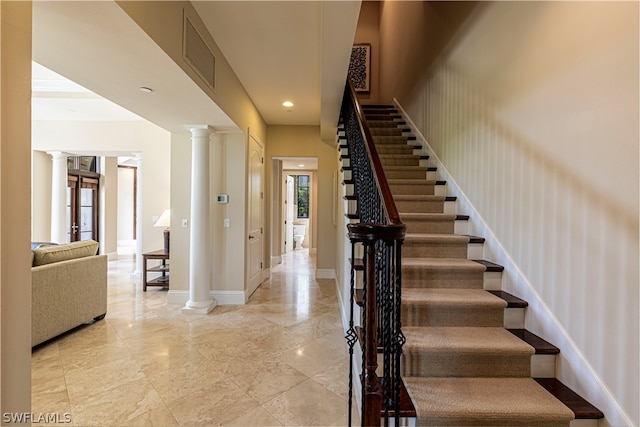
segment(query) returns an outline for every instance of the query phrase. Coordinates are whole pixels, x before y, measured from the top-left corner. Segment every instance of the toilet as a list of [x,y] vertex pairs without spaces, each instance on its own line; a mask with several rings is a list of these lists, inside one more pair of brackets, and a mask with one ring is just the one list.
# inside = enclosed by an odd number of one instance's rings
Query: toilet
[[300,225],[293,224],[293,229],[294,249],[298,249],[302,248],[303,240],[304,242],[305,232],[306,228],[304,224],[298,224]]

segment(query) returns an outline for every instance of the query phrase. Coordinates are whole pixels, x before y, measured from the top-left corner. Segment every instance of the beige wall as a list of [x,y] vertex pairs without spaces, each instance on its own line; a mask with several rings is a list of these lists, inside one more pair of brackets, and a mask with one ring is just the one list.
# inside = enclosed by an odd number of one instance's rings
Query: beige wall
[[[246,159],[249,131],[266,144],[266,124],[215,42],[206,29],[190,2],[182,1],[135,2],[121,1],[117,2],[122,8],[234,122],[242,133],[222,133],[214,136],[214,150],[217,139],[224,160],[219,168],[211,168],[223,171],[221,176],[212,176],[212,188],[218,188],[229,194],[230,202],[226,205],[212,205],[212,215],[215,259],[213,269],[219,263],[218,269],[224,272],[221,276],[214,272],[212,280],[213,294],[217,292],[219,301],[236,301],[240,298],[247,298],[244,285],[246,183],[247,165]],[[216,87],[215,92],[204,84],[182,56],[182,38],[183,18],[186,13],[216,57]],[[172,176],[172,210],[183,212],[183,218],[188,218],[189,204],[179,205],[177,201],[190,194],[190,182],[186,173],[190,168],[190,158],[186,159],[187,154],[184,136],[173,135],[172,154],[176,154],[181,168]],[[188,289],[188,259],[174,259],[172,261],[171,301],[177,303],[184,298],[184,290]],[[181,230],[184,234],[179,237],[183,249],[188,248],[188,234],[186,230]],[[220,219],[230,218],[230,228],[223,228]],[[269,252],[265,245],[264,264],[268,264]],[[172,215],[172,231],[177,226]],[[194,123],[214,126],[216,123]],[[175,279],[174,265],[179,275]],[[218,164],[214,158],[211,165]]]
[[[237,125],[239,129],[245,130],[249,129],[264,142],[266,134],[266,125],[256,108],[215,42],[207,30],[190,2],[186,1],[118,1],[120,6],[182,69]],[[198,31],[214,54],[216,59],[216,90],[212,91],[200,78],[184,59],[182,53],[182,43],[183,17],[186,13]]]
[[[212,276],[210,280],[212,293],[220,304],[244,302],[250,296],[245,294],[245,220],[246,201],[245,197],[246,175],[245,163],[246,151],[246,141],[243,133],[220,133],[212,135],[210,149],[211,228],[212,238]],[[171,245],[172,259],[171,264],[171,279],[169,303],[181,304],[187,301],[189,285],[190,235],[190,225],[184,229],[181,224],[182,219],[190,220],[191,156],[191,134],[175,134],[171,135],[171,167],[173,171],[171,182],[171,204],[172,208]],[[218,194],[228,194],[228,204],[219,204],[214,197]],[[227,228],[223,226],[225,217],[229,219],[231,225]]]
[[31,411],[31,274],[30,265],[31,255],[29,247],[30,235],[30,199],[29,184],[31,177],[30,131],[31,91],[30,83],[31,69],[31,2],[4,2],[0,3],[0,42],[2,46],[0,53],[0,118],[0,413],[26,413]]
[[367,43],[371,45],[370,80],[370,89],[369,93],[359,93],[358,96],[359,101],[364,104],[376,104],[381,102],[379,98],[379,74],[380,54],[379,31],[380,6],[381,2],[378,1],[362,1],[355,37],[354,38],[354,44],[363,44]]
[[[449,3],[385,2],[381,13],[381,97],[398,99],[458,186],[465,213],[472,215],[472,233],[488,237],[486,256],[506,266],[502,287],[529,301],[526,327],[561,348],[558,377],[604,411],[608,425],[640,424],[638,380],[638,253],[638,2],[486,2],[471,15]],[[430,35],[443,30],[443,38],[435,38],[437,50],[427,46]],[[425,54],[422,63],[413,64],[418,54]],[[414,30],[425,37],[410,38]],[[470,20],[448,18],[470,16]]]
[[[333,223],[333,174],[336,169],[337,150],[322,141],[320,135],[320,130],[318,126],[269,126],[267,130],[266,159],[266,164],[270,165],[274,157],[318,157],[318,166],[315,183],[317,190],[317,236],[313,236],[317,249],[317,270],[335,271],[335,265],[336,227]],[[267,168],[266,197],[267,203],[266,210],[269,214],[266,222],[265,249],[269,250],[272,237],[271,229],[271,211],[273,180],[271,168]],[[265,259],[269,260],[271,256],[270,252]]]

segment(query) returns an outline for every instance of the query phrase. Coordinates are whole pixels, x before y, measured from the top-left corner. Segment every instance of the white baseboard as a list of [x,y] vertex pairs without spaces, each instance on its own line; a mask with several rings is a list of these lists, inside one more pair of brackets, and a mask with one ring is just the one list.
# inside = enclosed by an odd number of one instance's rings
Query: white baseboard
[[273,266],[278,265],[282,263],[282,256],[272,256],[271,259],[271,266]]
[[315,277],[318,279],[334,279],[336,278],[336,274],[334,269],[316,269]]
[[271,273],[270,268],[266,268],[262,270],[261,281],[262,284],[265,281],[270,279],[271,277]]
[[219,305],[244,305],[246,302],[245,291],[214,291],[209,292],[215,300],[216,299]]
[[[219,305],[244,305],[246,301],[244,291],[210,291],[211,297],[215,299]],[[167,296],[167,305],[184,306],[189,299],[189,290],[169,290]]]
[[317,248],[313,247],[315,248],[310,248],[309,250],[309,254],[316,254],[317,252]]

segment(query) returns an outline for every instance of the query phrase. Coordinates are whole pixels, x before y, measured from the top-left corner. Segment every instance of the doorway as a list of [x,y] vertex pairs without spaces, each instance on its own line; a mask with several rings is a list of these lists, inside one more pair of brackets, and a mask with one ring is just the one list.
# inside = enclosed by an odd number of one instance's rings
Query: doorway
[[[92,240],[99,241],[99,226],[100,214],[99,203],[100,175],[97,170],[97,157],[82,157],[70,158],[69,163],[67,187],[67,194],[66,219],[68,241],[73,242],[83,240]],[[82,162],[86,159],[94,159],[89,162],[89,167],[82,167]],[[79,165],[82,169],[78,168]]]
[[316,251],[317,231],[316,227],[317,197],[316,174],[318,161],[316,157],[273,157],[273,186],[272,190],[274,205],[272,212],[272,264],[280,263],[284,254],[294,251],[298,251],[303,255],[313,255]]

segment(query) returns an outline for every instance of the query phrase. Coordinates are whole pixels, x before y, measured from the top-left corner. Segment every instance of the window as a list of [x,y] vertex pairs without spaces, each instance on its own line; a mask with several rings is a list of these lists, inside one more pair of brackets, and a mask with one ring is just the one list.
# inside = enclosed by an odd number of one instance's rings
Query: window
[[295,192],[297,199],[297,218],[309,218],[309,183],[310,179],[309,175],[297,175],[295,182],[296,185]]

